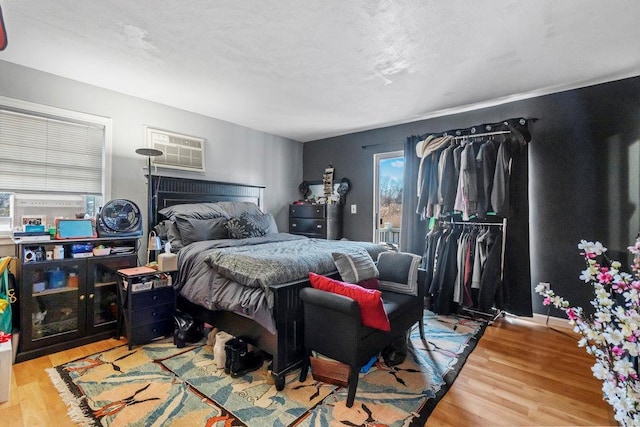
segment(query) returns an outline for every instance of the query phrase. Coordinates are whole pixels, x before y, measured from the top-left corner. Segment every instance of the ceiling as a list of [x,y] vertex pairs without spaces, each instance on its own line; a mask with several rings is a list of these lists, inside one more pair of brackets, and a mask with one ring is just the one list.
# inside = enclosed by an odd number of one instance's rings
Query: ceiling
[[635,0],[458,0],[324,0],[320,1],[268,0],[132,0],[89,1],[67,0],[1,0],[9,45],[0,54],[2,60],[304,142],[363,130],[398,124],[632,76],[640,75],[640,2]]

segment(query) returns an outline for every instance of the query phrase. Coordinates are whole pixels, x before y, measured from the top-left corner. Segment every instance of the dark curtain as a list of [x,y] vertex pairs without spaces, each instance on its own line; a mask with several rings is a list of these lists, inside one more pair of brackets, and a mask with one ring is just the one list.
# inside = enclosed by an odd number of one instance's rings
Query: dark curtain
[[417,181],[420,159],[416,154],[416,145],[422,139],[418,136],[409,136],[404,147],[404,176],[403,205],[401,227],[400,250],[406,252],[422,255],[424,251],[427,222],[421,221],[417,212]]

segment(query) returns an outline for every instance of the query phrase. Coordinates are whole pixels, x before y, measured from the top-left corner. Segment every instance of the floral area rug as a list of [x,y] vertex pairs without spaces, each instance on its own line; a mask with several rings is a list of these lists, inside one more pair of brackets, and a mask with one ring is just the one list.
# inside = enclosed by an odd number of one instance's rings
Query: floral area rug
[[285,390],[278,392],[269,377],[266,363],[262,369],[233,380],[213,363],[212,347],[203,344],[177,349],[169,339],[130,349],[123,346],[79,359],[48,370],[49,375],[69,408],[69,414],[74,421],[83,425],[110,426],[265,426],[369,425],[390,426],[422,425],[451,385],[485,329],[486,323],[452,316],[437,316],[425,310],[425,341],[421,341],[416,324],[411,332],[408,356],[402,364],[388,368],[381,359],[365,374],[361,373],[353,408],[346,408],[347,389],[316,381],[309,374],[305,383],[298,382],[299,370],[287,376]]

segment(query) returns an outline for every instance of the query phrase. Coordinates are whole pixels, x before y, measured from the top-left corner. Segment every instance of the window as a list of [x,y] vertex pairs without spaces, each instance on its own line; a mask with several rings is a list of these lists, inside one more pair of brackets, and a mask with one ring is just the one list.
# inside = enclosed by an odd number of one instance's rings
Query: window
[[[18,226],[22,215],[46,214],[48,223],[53,223],[55,216],[68,216],[70,209],[72,215],[82,212],[94,215],[96,204],[101,204],[103,197],[108,197],[110,177],[110,148],[111,120],[106,118],[40,105],[4,97],[0,97],[0,176],[0,234],[7,234],[7,228]],[[18,195],[32,202],[22,202]]]
[[398,246],[400,242],[400,232],[402,212],[403,185],[404,163],[404,155],[403,151],[394,151],[396,152],[380,153],[374,155],[374,210],[376,217],[374,223],[374,242],[386,242]]
[[0,235],[4,234],[8,234],[11,230],[12,224],[11,197],[11,193],[6,193],[0,192]]

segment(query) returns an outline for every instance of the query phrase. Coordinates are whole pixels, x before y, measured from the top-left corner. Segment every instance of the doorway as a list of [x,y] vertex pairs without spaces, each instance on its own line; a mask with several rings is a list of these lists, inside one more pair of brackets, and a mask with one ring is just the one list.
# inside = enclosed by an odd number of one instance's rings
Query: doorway
[[387,242],[399,249],[402,212],[404,164],[404,151],[394,151],[374,154],[374,234],[373,241],[377,243]]

